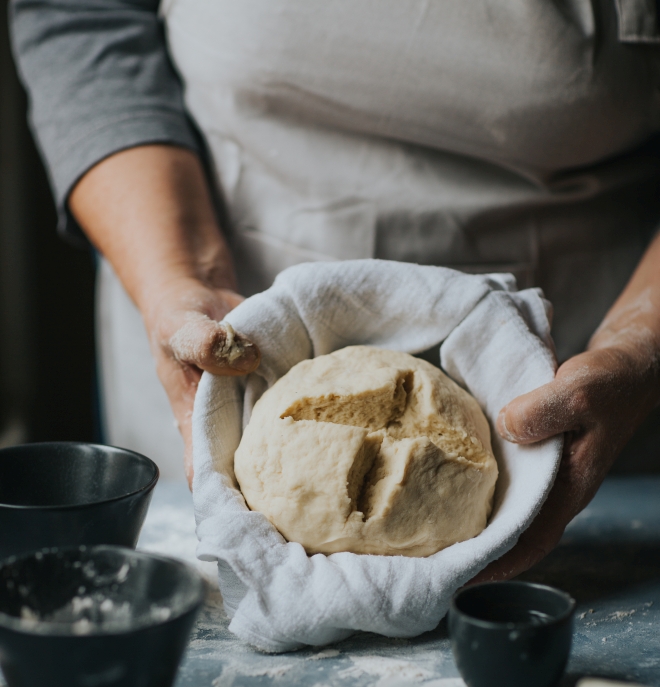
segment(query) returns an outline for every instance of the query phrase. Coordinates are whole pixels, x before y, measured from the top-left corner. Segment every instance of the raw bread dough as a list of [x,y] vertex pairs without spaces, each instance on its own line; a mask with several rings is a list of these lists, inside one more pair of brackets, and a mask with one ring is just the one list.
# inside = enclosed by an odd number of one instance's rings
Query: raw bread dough
[[354,346],[298,363],[258,400],[235,455],[235,474],[249,508],[264,513],[287,540],[301,543],[309,554],[345,551],[376,554],[426,556],[478,534],[486,527],[498,472],[491,448],[489,424],[475,399],[434,366],[407,354],[365,346]]

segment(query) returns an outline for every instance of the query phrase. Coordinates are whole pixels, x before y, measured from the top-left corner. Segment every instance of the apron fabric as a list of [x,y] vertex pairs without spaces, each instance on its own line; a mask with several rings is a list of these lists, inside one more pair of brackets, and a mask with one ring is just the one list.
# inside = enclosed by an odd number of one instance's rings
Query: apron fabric
[[140,313],[129,297],[107,261],[101,258],[97,269],[96,314],[97,349],[100,366],[100,391],[105,443],[130,449],[146,455],[157,463],[163,480],[185,482],[183,463],[183,442],[175,422],[166,393],[157,377],[156,368]]
[[560,361],[580,352],[629,277],[660,220],[660,154],[645,143],[660,131],[660,38],[654,0],[507,0],[503,2],[451,0],[336,0],[331,3],[314,0],[165,0],[161,6],[171,55],[184,83],[186,104],[206,140],[229,221],[227,228],[245,296],[266,289],[280,270],[303,261],[377,258],[447,266],[475,273],[512,272],[521,288],[540,286],[555,308],[553,332]]
[[184,82],[186,104],[207,140],[230,218],[230,231],[245,294],[266,289],[280,270],[300,261],[373,257],[448,266],[472,272],[511,271],[522,287],[541,286],[555,307],[555,336],[560,360],[580,351],[626,282],[660,216],[660,158],[638,147],[660,129],[660,57],[656,18],[647,0],[618,0],[587,0],[508,0],[504,2],[449,0],[337,0],[331,3],[306,0],[165,0],[162,8],[171,54]]

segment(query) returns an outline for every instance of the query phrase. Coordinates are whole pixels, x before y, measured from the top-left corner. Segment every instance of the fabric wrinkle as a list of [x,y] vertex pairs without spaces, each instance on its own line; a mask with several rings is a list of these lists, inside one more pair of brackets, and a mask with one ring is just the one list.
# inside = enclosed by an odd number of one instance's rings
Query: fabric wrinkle
[[[493,436],[496,453],[505,475],[489,525],[480,535],[424,559],[339,553],[308,558],[299,544],[285,542],[263,515],[248,511],[243,500],[212,468],[215,451],[227,456],[216,463],[225,466],[237,443],[225,443],[212,428],[221,416],[209,416],[205,408],[223,388],[219,379],[205,373],[200,384],[193,418],[195,477],[193,492],[202,554],[229,563],[237,576],[247,583],[246,593],[236,609],[229,629],[264,650],[276,652],[337,641],[358,630],[374,631],[388,636],[409,637],[434,628],[446,610],[452,592],[511,546],[539,508],[551,486],[561,454],[559,438],[534,449],[502,444]],[[541,338],[548,325],[541,320],[545,312],[538,292],[515,292],[511,276],[469,276],[448,269],[372,260],[296,266],[280,274],[271,290],[246,300],[227,316],[231,325],[261,347],[264,370],[258,371],[270,385],[287,370],[277,360],[284,341],[289,349],[288,367],[301,359],[353,343],[373,343],[372,332],[378,331],[378,345],[408,351],[441,345],[442,367],[466,384],[492,419],[509,397],[553,379],[553,358]],[[535,315],[526,324],[515,298],[536,300]],[[239,498],[242,507],[229,522],[223,514],[223,503],[236,503]],[[240,432],[241,413],[238,407],[224,410]],[[333,311],[333,331],[327,328],[327,311]],[[272,318],[274,309],[287,314],[285,320]],[[367,301],[368,312],[360,307]]]

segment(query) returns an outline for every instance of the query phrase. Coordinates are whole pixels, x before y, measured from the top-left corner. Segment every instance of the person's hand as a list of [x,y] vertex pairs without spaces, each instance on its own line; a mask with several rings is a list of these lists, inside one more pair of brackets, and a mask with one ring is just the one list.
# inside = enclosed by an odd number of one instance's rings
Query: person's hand
[[152,306],[143,314],[160,380],[166,391],[185,445],[184,464],[187,479],[191,486],[193,477],[192,454],[192,413],[195,394],[202,372],[206,371],[220,375],[244,375],[256,369],[260,361],[260,353],[257,347],[227,325],[219,324],[225,315],[242,301],[243,297],[231,289],[210,287],[193,278],[182,278],[170,282],[159,294]]
[[660,397],[659,357],[650,337],[638,336],[634,333],[621,336],[603,336],[592,341],[592,349],[568,360],[558,370],[552,382],[515,399],[502,409],[497,420],[497,431],[506,440],[520,444],[529,444],[561,434],[565,435],[564,451],[556,481],[542,509],[531,525],[522,535],[514,548],[475,577],[471,583],[508,579],[528,569],[540,560],[557,545],[567,525],[591,500],[616,457]]

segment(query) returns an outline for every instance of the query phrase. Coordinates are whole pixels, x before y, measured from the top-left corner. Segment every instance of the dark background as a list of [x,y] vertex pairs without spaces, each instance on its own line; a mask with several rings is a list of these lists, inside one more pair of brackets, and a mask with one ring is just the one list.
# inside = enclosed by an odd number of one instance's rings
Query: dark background
[[0,446],[25,441],[62,440],[92,440],[96,438],[94,333],[93,329],[94,261],[91,251],[72,247],[57,236],[55,209],[45,173],[26,123],[26,97],[18,82],[10,52],[7,29],[7,0],[1,0],[0,15]]

